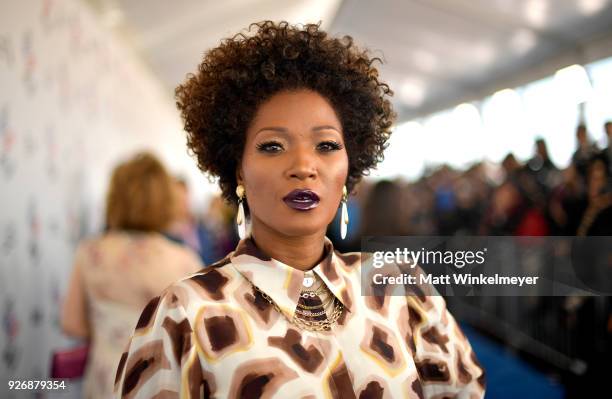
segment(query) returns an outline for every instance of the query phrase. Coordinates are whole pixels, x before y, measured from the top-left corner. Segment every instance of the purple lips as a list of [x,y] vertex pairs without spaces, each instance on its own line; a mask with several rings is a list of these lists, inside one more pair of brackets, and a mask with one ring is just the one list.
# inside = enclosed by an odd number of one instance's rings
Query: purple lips
[[318,195],[314,192],[310,190],[294,190],[283,198],[283,201],[290,207],[297,210],[309,210],[314,208],[318,206],[320,200]]

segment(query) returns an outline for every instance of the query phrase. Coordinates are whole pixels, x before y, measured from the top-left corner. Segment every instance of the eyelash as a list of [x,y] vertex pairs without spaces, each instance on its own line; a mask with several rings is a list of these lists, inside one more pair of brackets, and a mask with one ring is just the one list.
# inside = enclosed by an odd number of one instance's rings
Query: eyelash
[[[281,147],[282,150],[282,144],[276,141],[269,141],[267,142],[260,143],[256,145],[257,150],[261,152],[272,153],[277,153],[281,150],[272,150],[269,148],[277,147]],[[324,141],[319,143],[317,147],[324,145],[328,146],[328,149],[321,150],[323,152],[328,152],[337,151],[343,149],[343,145],[337,142],[333,141]]]

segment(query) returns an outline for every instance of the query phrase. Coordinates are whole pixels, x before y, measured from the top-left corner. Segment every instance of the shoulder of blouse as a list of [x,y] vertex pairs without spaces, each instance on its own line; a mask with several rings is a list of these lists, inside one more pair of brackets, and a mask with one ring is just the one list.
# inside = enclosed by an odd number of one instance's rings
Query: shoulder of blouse
[[[201,269],[182,278],[169,286],[162,294],[171,294],[181,290],[186,287],[194,288],[200,300],[200,296],[203,302],[209,299],[213,301],[218,300],[219,293],[221,288],[239,277],[239,273],[229,266],[231,262],[228,254],[226,257],[210,265],[202,267]],[[179,298],[179,302],[185,299],[185,295]]]

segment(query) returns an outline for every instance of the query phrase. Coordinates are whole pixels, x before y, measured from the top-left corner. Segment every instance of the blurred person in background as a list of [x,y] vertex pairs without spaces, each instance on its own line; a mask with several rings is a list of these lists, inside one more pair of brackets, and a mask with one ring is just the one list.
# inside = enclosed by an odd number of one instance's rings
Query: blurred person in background
[[549,234],[549,226],[545,216],[546,208],[546,201],[542,189],[537,183],[534,176],[524,167],[517,170],[499,186],[494,190],[489,207],[479,228],[480,234],[491,235],[536,236],[543,236]]
[[61,326],[65,334],[90,340],[90,351],[84,379],[84,398],[111,398],[116,368],[122,353],[145,305],[171,283],[201,269],[202,265],[197,255],[183,246],[172,242],[161,234],[173,219],[175,197],[173,193],[173,182],[162,163],[151,154],[143,153],[116,167],[112,175],[106,202],[106,232],[97,237],[87,239],[80,243],[76,251],[74,265],[62,311]]
[[215,248],[215,240],[213,234],[202,220],[198,220],[191,212],[189,187],[185,179],[177,177],[173,180],[173,185],[176,192],[177,199],[175,203],[176,209],[176,213],[173,221],[165,234],[172,240],[184,244],[199,254],[202,261],[205,265],[211,264],[217,260]]
[[518,236],[546,236],[550,233],[549,221],[547,217],[547,196],[545,188],[538,184],[536,177],[531,174],[528,168],[524,168],[519,175],[519,183],[518,187],[522,199],[523,213],[521,217],[520,222],[512,234]]
[[235,248],[239,241],[238,233],[234,221],[236,213],[236,208],[225,202],[221,195],[215,195],[210,201],[206,210],[203,216],[203,221],[214,237],[214,251],[212,255],[215,262],[221,259]]
[[542,138],[537,138],[535,142],[535,155],[528,161],[527,166],[529,170],[533,173],[537,182],[547,194],[560,182],[560,173],[558,169],[554,164],[550,158],[545,140]]
[[452,169],[446,165],[433,172],[427,182],[432,188],[435,196],[433,217],[436,222],[435,232],[439,235],[468,235],[477,233],[486,204],[488,187],[482,180],[482,164],[473,164],[465,173]]
[[575,165],[571,164],[562,171],[562,182],[554,188],[550,196],[549,211],[552,221],[552,234],[556,235],[569,236],[575,235],[581,220],[582,215],[587,206],[586,193],[586,185],[578,174]]
[[572,162],[575,166],[578,173],[583,179],[586,179],[587,169],[588,164],[592,157],[599,153],[595,143],[591,142],[585,124],[580,124],[576,130],[577,148],[572,157]]
[[602,150],[603,155],[607,162],[608,168],[610,175],[612,175],[612,121],[607,121],[604,125],[604,129],[607,139],[607,147]]
[[435,221],[433,215],[434,209],[433,192],[425,179],[423,178],[418,181],[408,185],[403,190],[403,196],[402,203],[406,212],[407,230],[407,235],[433,235],[437,234]]
[[456,195],[456,206],[455,210],[456,216],[456,221],[452,234],[472,235],[476,235],[483,212],[483,207],[479,200],[477,190],[477,184],[474,180],[473,174],[469,171],[460,175],[454,183],[454,188]]
[[519,191],[515,185],[510,181],[506,181],[493,191],[491,200],[480,227],[479,232],[480,235],[507,235],[514,231],[520,220],[519,215],[522,211],[522,199]]
[[517,160],[513,153],[508,153],[504,158],[501,165],[504,172],[506,180],[508,179],[512,179],[517,172],[521,169],[521,164]]
[[612,201],[611,178],[606,158],[602,154],[592,158],[587,167],[587,193],[588,205],[584,213],[576,234],[579,236],[591,235],[602,236],[612,236]]
[[363,222],[361,236],[386,236],[403,235],[407,233],[407,228],[404,217],[402,213],[403,206],[402,201],[402,189],[397,183],[385,180],[376,183],[369,192],[363,210]]
[[437,231],[439,235],[452,235],[457,227],[458,220],[456,210],[457,210],[456,197],[456,193],[453,186],[457,173],[445,164],[440,169],[436,170],[431,176],[430,180],[434,193],[434,209],[437,222]]

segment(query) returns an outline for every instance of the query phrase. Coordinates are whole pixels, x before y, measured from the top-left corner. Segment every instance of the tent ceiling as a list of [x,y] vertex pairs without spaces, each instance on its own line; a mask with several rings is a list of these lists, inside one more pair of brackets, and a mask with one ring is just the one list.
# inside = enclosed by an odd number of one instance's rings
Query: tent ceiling
[[[254,21],[268,19],[303,22],[323,20],[323,27],[335,35],[348,34],[386,61],[380,68],[382,77],[395,91],[394,101],[401,120],[423,115],[457,103],[463,100],[482,96],[523,74],[542,65],[555,66],[554,59],[565,55],[561,62],[586,62],[585,45],[601,38],[612,38],[612,0],[294,0],[235,0],[213,1],[179,0],[169,3],[164,0],[88,0],[101,15],[125,35],[141,54],[170,92],[188,73],[194,70],[204,51]],[[612,55],[612,45],[599,51],[599,57]]]

